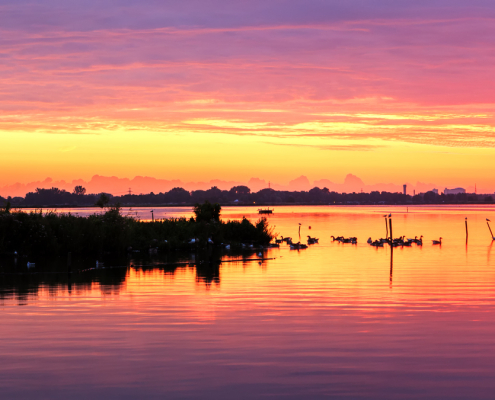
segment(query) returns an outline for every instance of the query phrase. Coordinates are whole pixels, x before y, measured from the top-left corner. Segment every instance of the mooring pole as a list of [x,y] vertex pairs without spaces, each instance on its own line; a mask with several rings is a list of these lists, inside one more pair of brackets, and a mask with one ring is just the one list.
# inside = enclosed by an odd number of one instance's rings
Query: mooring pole
[[387,217],[385,216],[386,233],[386,238],[388,238],[388,230]]
[[490,226],[489,224],[489,220],[487,220],[487,224],[491,234],[492,238],[492,240],[495,240]]
[[466,237],[466,242],[468,239],[468,229],[467,216],[465,219],[465,223]]

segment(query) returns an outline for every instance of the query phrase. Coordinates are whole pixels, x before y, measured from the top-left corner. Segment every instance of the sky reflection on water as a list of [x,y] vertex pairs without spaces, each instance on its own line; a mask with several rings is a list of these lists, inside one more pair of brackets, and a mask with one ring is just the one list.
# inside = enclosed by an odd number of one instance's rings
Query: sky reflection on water
[[[394,236],[425,236],[423,247],[394,248],[391,271],[391,248],[370,248],[365,239],[385,236],[384,208],[279,207],[270,219],[280,234],[296,238],[300,222],[303,235],[320,236],[320,243],[302,251],[291,251],[286,247],[267,251],[270,261],[221,264],[216,278],[204,277],[192,265],[169,269],[129,268],[93,272],[88,276],[73,276],[70,289],[66,278],[32,277],[21,287],[18,281],[2,277],[0,305],[2,320],[0,347],[0,387],[5,398],[212,398],[247,398],[264,397],[297,398],[491,398],[495,388],[494,315],[495,272],[492,246],[485,220],[495,213],[495,208],[466,207],[462,209],[440,208],[386,208],[393,212]],[[257,217],[246,209],[224,209],[224,218]],[[358,245],[331,243],[331,235],[358,236]],[[470,240],[466,246],[463,217],[468,216]],[[441,246],[433,246],[430,241],[441,236],[445,239]]]

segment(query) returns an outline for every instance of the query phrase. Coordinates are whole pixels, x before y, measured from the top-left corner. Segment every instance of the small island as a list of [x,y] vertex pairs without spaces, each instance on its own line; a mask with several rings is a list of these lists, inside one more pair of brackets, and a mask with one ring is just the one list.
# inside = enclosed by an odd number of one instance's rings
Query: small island
[[274,236],[273,231],[264,217],[254,223],[244,217],[241,221],[221,220],[221,205],[207,202],[193,206],[195,217],[163,219],[146,222],[122,214],[119,204],[103,207],[106,212],[85,217],[76,216],[69,213],[44,212],[40,209],[29,213],[12,209],[8,202],[0,211],[0,254],[17,254],[56,257],[70,253],[75,256],[100,256],[104,254],[119,254],[135,251],[148,251],[152,253],[161,253],[212,247],[241,248],[247,246],[255,248],[269,245]]

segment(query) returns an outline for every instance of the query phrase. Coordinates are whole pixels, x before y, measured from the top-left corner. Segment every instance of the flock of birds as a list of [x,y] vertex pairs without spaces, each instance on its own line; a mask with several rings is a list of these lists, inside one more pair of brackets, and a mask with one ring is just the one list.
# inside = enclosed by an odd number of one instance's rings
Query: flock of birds
[[[391,240],[390,238],[385,238],[387,239],[382,238],[374,241],[370,238],[368,238],[367,243],[375,247],[383,247],[385,243],[392,247],[405,246],[411,246],[413,243],[419,246],[423,246],[423,234],[418,238],[416,235],[415,238],[410,238],[406,239],[405,236]],[[439,244],[440,246],[442,242],[442,238],[440,236],[439,240],[434,240],[432,241],[434,245]]]
[[[392,231],[391,214],[387,215],[384,215],[385,219],[387,233],[386,238],[382,238],[373,241],[371,237],[368,238],[367,243],[372,246],[377,247],[382,247],[386,244],[392,247],[404,246],[409,247],[413,245],[422,246],[423,244],[423,235],[412,238],[407,238],[404,236],[392,239]],[[300,242],[294,243],[290,237],[281,237],[281,239],[276,238],[274,246],[278,246],[283,242],[287,243],[292,250],[306,249],[308,246],[319,242],[319,239],[307,235],[307,245]],[[337,241],[340,243],[346,243],[357,244],[357,237],[331,236],[332,241]],[[432,240],[433,245],[442,245],[442,236],[437,240]],[[492,238],[495,242],[495,238],[489,224],[490,220],[486,219],[487,224]],[[466,240],[467,238],[467,216],[466,219]],[[299,224],[299,239],[300,237],[300,230],[301,224]],[[389,233],[389,225],[390,227],[390,236]]]
[[308,245],[319,243],[319,238],[312,237],[308,235],[307,238],[307,244],[301,243],[300,241],[296,243],[293,242],[291,237],[285,237],[281,236],[281,239],[276,238],[275,241],[275,245],[279,245],[284,242],[288,245],[289,245],[291,250],[295,250],[304,249],[308,248]]
[[[392,247],[405,246],[410,246],[414,244],[421,246],[423,245],[423,236],[411,238],[406,239],[404,235],[402,237],[393,239],[387,238],[383,238],[373,241],[371,237],[366,241],[369,245],[376,247],[383,247],[386,243]],[[308,236],[307,237],[307,244],[299,242],[293,242],[291,237],[283,237],[275,239],[275,246],[279,246],[280,244],[285,242],[293,250],[306,249],[310,245],[319,243],[319,238]],[[332,240],[341,243],[357,244],[357,237],[350,237],[346,238],[343,236],[331,236]],[[433,245],[442,245],[442,239],[440,236],[439,240],[432,240]]]

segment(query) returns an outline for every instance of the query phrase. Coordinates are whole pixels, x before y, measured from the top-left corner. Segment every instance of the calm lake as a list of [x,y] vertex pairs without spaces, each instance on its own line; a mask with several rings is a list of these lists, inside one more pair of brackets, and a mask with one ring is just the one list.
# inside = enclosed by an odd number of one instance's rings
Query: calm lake
[[[48,260],[2,259],[0,263],[0,390],[4,399],[190,399],[318,398],[381,399],[490,399],[495,391],[495,252],[485,218],[495,219],[495,206],[408,207],[402,206],[307,206],[299,207],[277,207],[268,220],[279,234],[298,240],[299,223],[303,241],[307,235],[320,237],[320,243],[296,252],[287,246],[263,251],[265,262],[223,262],[216,271],[198,271],[193,264],[170,267],[136,267],[166,261],[195,261],[194,256],[156,256],[150,259],[105,260],[105,269],[73,273],[70,279]],[[392,212],[394,236],[424,236],[423,246],[373,248],[365,240],[385,237],[385,215]],[[224,207],[222,219],[258,218],[257,207]],[[193,215],[191,208],[154,208],[154,219]],[[123,211],[145,220],[151,218],[151,207]],[[329,235],[358,237],[358,245],[332,242]],[[82,215],[102,211],[95,209],[61,210]],[[93,268],[96,260],[84,260],[76,268]],[[469,239],[466,244],[465,216],[469,225]],[[443,238],[442,246],[432,244],[431,239]],[[37,263],[29,272],[26,265],[27,261]]]

